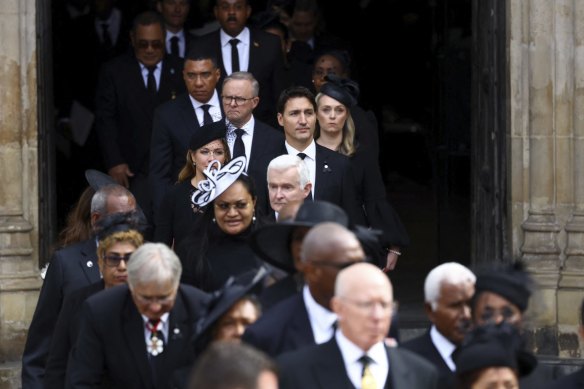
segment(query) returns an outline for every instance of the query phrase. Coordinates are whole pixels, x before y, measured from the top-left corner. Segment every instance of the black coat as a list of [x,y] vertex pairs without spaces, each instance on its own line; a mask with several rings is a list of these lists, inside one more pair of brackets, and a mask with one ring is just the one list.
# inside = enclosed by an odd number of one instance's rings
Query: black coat
[[53,255],[42,286],[37,304],[28,332],[22,360],[22,385],[26,388],[43,388],[43,382],[46,360],[48,356],[51,341],[60,310],[65,296],[73,291],[99,281],[101,278],[97,263],[96,240],[92,238],[56,251]]
[[169,388],[172,375],[175,370],[187,366],[192,366],[195,359],[194,350],[190,342],[194,329],[194,325],[204,312],[209,296],[190,286],[182,285],[178,289],[176,300],[169,317],[169,334],[163,351],[157,359],[161,357],[160,367],[156,372],[156,382],[153,382],[153,377],[146,349],[143,320],[133,301],[127,285],[120,285],[97,294],[86,300],[82,308],[80,330],[67,373],[72,388],[94,388],[105,380],[111,383],[112,388],[135,389]]

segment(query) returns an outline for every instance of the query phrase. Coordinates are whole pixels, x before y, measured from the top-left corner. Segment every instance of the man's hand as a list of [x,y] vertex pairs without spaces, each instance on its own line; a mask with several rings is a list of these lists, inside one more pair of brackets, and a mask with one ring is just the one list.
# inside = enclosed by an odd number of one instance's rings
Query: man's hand
[[130,170],[128,164],[120,164],[113,167],[108,170],[108,174],[119,184],[129,189],[129,184],[128,177],[133,177],[134,175]]

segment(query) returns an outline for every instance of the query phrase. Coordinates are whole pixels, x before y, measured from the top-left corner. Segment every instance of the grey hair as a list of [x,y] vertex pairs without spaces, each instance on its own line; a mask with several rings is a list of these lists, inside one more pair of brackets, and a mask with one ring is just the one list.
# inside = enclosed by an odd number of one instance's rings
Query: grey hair
[[[306,164],[302,159],[295,155],[285,154],[272,159],[269,164],[267,170],[268,174],[271,169],[278,170],[286,170],[292,168],[296,168],[298,172],[299,178],[299,184],[301,188],[305,188],[305,187],[310,181],[310,176],[308,168]],[[269,174],[268,176],[268,184],[269,182]]]
[[250,82],[252,87],[252,93],[253,97],[258,97],[259,93],[259,83],[254,77],[252,73],[248,72],[241,71],[239,72],[235,72],[226,77],[223,82],[223,88],[230,80],[245,80]]
[[107,212],[107,204],[109,196],[134,198],[133,194],[129,190],[124,187],[120,185],[114,184],[110,184],[102,187],[93,195],[91,203],[91,213],[98,213],[104,216]]
[[436,309],[438,300],[440,297],[440,291],[442,284],[447,284],[458,285],[467,283],[471,283],[474,285],[476,281],[476,276],[471,270],[457,262],[447,262],[436,267],[429,272],[425,280],[424,287],[425,302],[431,304],[432,310]]
[[177,288],[179,283],[182,272],[182,266],[180,261],[174,251],[164,244],[160,243],[146,243],[135,250],[127,264],[128,278],[128,282],[130,289],[139,284],[147,284],[151,283],[162,284],[171,281]]

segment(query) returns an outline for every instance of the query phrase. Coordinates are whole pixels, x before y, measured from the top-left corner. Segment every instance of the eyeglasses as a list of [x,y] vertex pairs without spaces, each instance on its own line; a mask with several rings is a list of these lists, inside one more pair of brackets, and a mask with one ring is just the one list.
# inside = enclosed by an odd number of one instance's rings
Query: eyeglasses
[[204,156],[206,157],[212,155],[210,156],[214,156],[221,157],[225,155],[225,150],[221,149],[210,150],[205,148],[206,149],[199,149],[199,153]]
[[350,299],[345,297],[341,297],[341,299],[348,302],[352,304],[359,309],[364,310],[370,311],[374,309],[374,307],[379,306],[383,311],[387,311],[392,310],[390,311],[396,312],[398,308],[398,302],[394,301],[361,301]]
[[134,298],[141,304],[147,305],[152,304],[156,304],[165,305],[169,304],[173,302],[175,298],[175,294],[174,292],[169,295],[165,296],[144,296],[134,293],[133,294]]
[[242,105],[248,101],[254,99],[254,97],[250,98],[246,98],[237,96],[221,96],[223,103],[227,105],[231,105],[234,101],[236,105]]
[[233,204],[227,203],[217,203],[216,202],[215,207],[222,211],[229,211],[232,207],[236,210],[243,210],[247,208],[249,204],[248,202],[237,202]]
[[136,43],[136,47],[141,50],[147,50],[149,46],[153,48],[151,49],[158,50],[162,49],[164,45],[162,41],[160,40],[138,40]]
[[315,261],[311,260],[310,262],[315,265],[320,266],[326,266],[334,268],[340,270],[342,270],[356,263],[358,263],[358,261],[338,263],[326,261]]
[[126,254],[121,256],[117,255],[108,255],[104,256],[104,258],[105,262],[108,267],[115,267],[119,266],[119,265],[122,260],[127,264],[129,261],[133,253],[128,253]]

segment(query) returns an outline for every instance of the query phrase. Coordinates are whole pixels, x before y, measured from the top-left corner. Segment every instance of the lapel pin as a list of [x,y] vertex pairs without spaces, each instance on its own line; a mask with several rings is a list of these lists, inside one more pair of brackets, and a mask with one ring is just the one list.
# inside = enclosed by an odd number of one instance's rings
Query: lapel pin
[[86,265],[88,268],[92,268],[93,267],[93,263],[92,261],[88,261],[86,264]]
[[329,172],[333,171],[329,168],[328,164],[325,163],[324,165],[323,172]]
[[254,41],[253,43],[254,47],[260,47],[260,44],[258,42]]
[[180,333],[180,329],[178,328],[174,328],[174,331],[173,329],[174,334],[179,334]]

